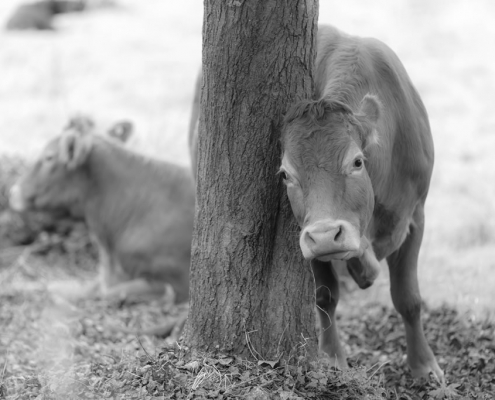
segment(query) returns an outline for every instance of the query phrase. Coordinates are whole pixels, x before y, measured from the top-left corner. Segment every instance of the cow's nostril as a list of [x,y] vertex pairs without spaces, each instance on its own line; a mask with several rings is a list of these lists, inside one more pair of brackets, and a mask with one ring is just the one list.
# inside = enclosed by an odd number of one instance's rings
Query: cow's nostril
[[307,242],[312,245],[316,244],[316,241],[309,231],[308,231],[305,233]]
[[342,227],[339,227],[337,232],[335,236],[334,237],[334,241],[336,242],[340,241],[339,240],[342,236]]

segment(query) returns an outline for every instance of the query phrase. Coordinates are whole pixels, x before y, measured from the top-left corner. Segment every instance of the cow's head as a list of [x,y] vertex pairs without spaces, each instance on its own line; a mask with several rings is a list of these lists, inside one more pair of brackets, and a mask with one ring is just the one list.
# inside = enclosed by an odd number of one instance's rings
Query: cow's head
[[[81,201],[89,184],[88,180],[87,161],[94,144],[94,135],[95,125],[92,119],[83,115],[76,115],[69,120],[61,135],[55,138],[48,143],[35,163],[16,183],[10,190],[10,207],[17,211],[34,211],[67,212],[73,215],[82,215]],[[133,124],[128,121],[120,121],[111,126],[107,131],[107,136],[124,144],[133,133]]]
[[45,147],[37,160],[10,190],[10,207],[17,211],[52,211],[69,210],[79,206],[82,191],[86,189],[87,181],[84,166],[93,145],[93,136],[91,132],[93,128],[92,122],[88,119],[78,117],[70,120],[62,134],[49,142]]
[[371,219],[374,206],[374,192],[367,169],[367,156],[369,148],[378,142],[377,123],[380,116],[381,106],[377,98],[368,94],[362,99],[359,110],[355,113],[345,104],[327,99],[316,101],[303,101],[292,107],[286,115],[282,138],[283,155],[280,173],[283,177],[293,212],[301,228],[300,245],[304,257],[309,260],[317,258],[322,261],[360,257],[369,245],[368,240],[363,240],[363,235]]

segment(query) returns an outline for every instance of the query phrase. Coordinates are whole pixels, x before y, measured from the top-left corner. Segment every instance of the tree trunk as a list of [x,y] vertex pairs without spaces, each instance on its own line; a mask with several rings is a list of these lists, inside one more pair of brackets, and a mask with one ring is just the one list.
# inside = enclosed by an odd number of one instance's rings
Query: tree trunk
[[314,282],[310,267],[303,259],[298,244],[298,227],[293,217],[280,177],[276,175],[280,162],[281,151],[279,141],[282,116],[296,97],[311,97],[313,90],[313,72],[316,48],[318,0],[229,0],[223,1],[205,0],[203,36],[203,84],[201,101],[197,188],[197,206],[191,266],[190,309],[184,339],[193,351],[219,351],[258,359],[273,360],[280,357],[288,358],[304,353],[312,357],[316,354],[316,337],[314,325]]

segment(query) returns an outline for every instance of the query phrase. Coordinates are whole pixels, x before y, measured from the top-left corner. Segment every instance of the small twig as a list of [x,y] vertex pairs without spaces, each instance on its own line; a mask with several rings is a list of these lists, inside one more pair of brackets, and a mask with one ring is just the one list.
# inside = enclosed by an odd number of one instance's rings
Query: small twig
[[378,362],[374,364],[366,370],[366,373],[370,373],[368,372],[371,371],[374,367],[378,365],[379,364]]
[[102,357],[106,357],[109,358],[115,362],[113,363],[117,363],[116,357],[115,359],[113,356],[111,356],[106,354],[102,354]]
[[[371,375],[368,379],[369,380],[385,365],[389,363],[391,361],[386,361],[380,365]],[[367,372],[374,367],[375,366],[373,366],[369,368]]]
[[243,385],[251,382],[259,378],[267,376],[270,374],[270,371],[259,376],[256,376],[252,378],[238,383],[231,386],[230,386],[228,390],[230,391],[234,388],[236,388]]
[[8,356],[8,351],[7,351],[4,365],[2,373],[2,376],[0,377],[0,381],[4,381],[3,380],[5,374],[7,362]]
[[302,348],[306,347],[308,342],[308,339],[304,337],[304,335],[301,331],[301,336],[304,341],[304,343],[300,342],[300,346],[298,347]]
[[258,360],[258,359],[253,352],[251,348],[249,337],[247,332],[245,333],[247,346],[254,359]]
[[[89,389],[95,389],[82,381],[78,379],[70,377],[71,376],[66,376],[63,378],[69,379],[75,382],[84,386]],[[60,382],[60,379],[59,380]]]
[[[328,329],[332,326],[332,320],[328,312],[320,307],[316,302],[316,295],[317,291],[321,288],[326,288],[328,291],[331,298],[331,291],[327,286],[323,286],[323,285],[316,288],[315,289],[314,294],[315,302],[317,309],[318,309],[327,315],[329,322],[330,320],[330,324],[327,328],[323,328],[320,323],[321,333],[322,333]],[[314,276],[314,272],[313,273],[312,271],[314,280],[316,283],[316,280]]]
[[257,387],[262,388],[267,386],[275,382],[274,381],[274,380],[269,381],[271,380],[268,381],[259,385],[257,385]]
[[280,337],[277,347],[276,354],[276,358],[279,359],[280,359],[281,355],[279,357],[279,350],[282,339],[285,332],[288,327],[288,324],[284,329]]
[[222,375],[215,366],[206,364],[204,359],[204,365],[203,367],[196,377],[191,387],[192,390],[196,390],[199,387],[205,382],[216,376],[218,379],[220,387],[222,383]]
[[[258,331],[256,330],[252,330],[254,331],[246,332],[245,333],[247,346],[251,353],[254,359],[256,359],[258,362],[260,358],[263,359],[263,357],[255,350],[250,341],[249,334]],[[253,351],[256,352],[259,357],[259,359],[253,352]]]
[[148,358],[152,363],[155,363],[155,361],[147,351],[144,347],[138,335],[136,335],[136,338],[139,344]]

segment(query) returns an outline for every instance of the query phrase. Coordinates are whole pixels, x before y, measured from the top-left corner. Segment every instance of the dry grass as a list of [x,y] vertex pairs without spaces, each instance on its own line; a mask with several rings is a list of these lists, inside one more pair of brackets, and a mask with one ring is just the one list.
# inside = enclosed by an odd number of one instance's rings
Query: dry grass
[[137,334],[142,328],[153,327],[179,314],[187,313],[187,307],[175,307],[159,302],[148,304],[133,304],[125,307],[96,300],[86,300],[72,303],[50,291],[50,284],[59,279],[61,284],[68,286],[67,259],[60,258],[58,263],[48,263],[46,258],[26,253],[18,259],[17,264],[0,267],[0,323],[2,330],[0,341],[0,398],[13,399],[46,399],[111,398],[120,399],[177,398],[238,398],[257,390],[271,394],[269,398],[306,398],[304,394],[300,397],[290,397],[290,393],[309,393],[315,398],[316,393],[326,392],[330,383],[338,383],[338,392],[359,394],[381,392],[378,380],[368,380],[364,367],[360,367],[361,375],[346,374],[330,371],[324,375],[318,363],[311,366],[287,365],[283,367],[218,355],[201,355],[192,361],[187,348],[174,345],[178,339],[178,333],[166,339]]

